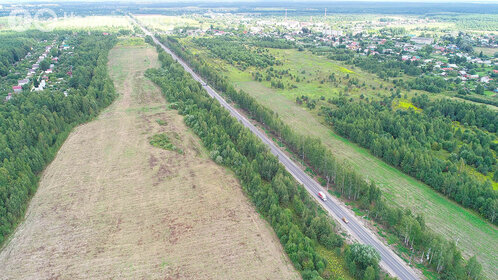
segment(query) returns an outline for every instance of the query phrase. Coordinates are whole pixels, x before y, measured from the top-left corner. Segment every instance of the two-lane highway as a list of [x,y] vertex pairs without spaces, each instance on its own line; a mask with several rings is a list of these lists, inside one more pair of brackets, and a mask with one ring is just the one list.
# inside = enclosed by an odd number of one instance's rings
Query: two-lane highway
[[[199,76],[180,58],[165,46],[152,34],[142,26],[137,23],[147,35],[150,35],[155,43],[161,47],[183,66],[185,70],[191,74],[194,79],[200,82],[209,95],[219,101],[221,105],[229,111],[233,117],[237,118],[243,125],[247,127],[263,141],[278,158],[292,176],[303,185],[310,194],[345,228],[361,243],[371,245],[380,253],[381,259],[381,266],[393,275],[404,280],[413,280],[418,278],[414,271],[400,258],[391,249],[386,246],[368,229],[341,203],[334,197],[328,196],[329,200],[323,201],[316,196],[319,191],[325,191],[316,181],[309,176],[281,150],[269,139],[265,133],[260,130],[229,104]],[[342,217],[349,221],[348,223],[343,223]]]

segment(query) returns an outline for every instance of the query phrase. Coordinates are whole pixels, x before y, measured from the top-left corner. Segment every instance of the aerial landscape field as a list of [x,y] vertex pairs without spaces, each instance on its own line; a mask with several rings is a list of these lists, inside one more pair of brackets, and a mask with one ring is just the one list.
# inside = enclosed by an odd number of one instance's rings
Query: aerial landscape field
[[[221,272],[228,277],[280,278],[293,279],[298,277],[268,225],[260,219],[242,193],[239,184],[230,174],[210,160],[196,137],[190,133],[174,110],[169,109],[155,86],[142,76],[146,68],[158,66],[156,50],[145,45],[128,47],[126,40],[122,46],[118,46],[109,53],[109,71],[120,97],[94,121],[73,131],[55,159],[42,176],[37,194],[33,199],[24,222],[0,256],[2,278],[95,278],[101,275],[113,275],[126,278],[145,276],[152,278],[183,278],[188,275],[197,279],[210,279],[219,277]],[[183,149],[181,153],[153,147],[147,139],[156,133],[166,133]]]
[[94,2],[85,0],[60,2],[0,1],[0,219],[0,279],[358,279],[375,280],[454,279],[477,280],[498,278],[498,4],[491,1],[474,2],[350,1],[185,1]]

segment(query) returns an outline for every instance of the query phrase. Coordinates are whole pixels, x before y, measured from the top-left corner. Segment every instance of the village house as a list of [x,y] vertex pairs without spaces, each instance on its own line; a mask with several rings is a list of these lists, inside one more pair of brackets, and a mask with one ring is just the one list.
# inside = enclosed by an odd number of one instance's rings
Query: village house
[[13,86],[12,88],[15,94],[16,93],[20,93],[22,90],[22,86],[18,86],[20,85],[16,86]]
[[21,87],[29,83],[29,79],[22,79],[24,80],[19,80],[18,82],[18,86],[22,86]]
[[488,83],[493,79],[491,79],[487,76],[483,76],[485,77],[481,77],[480,81],[483,83]]
[[417,44],[426,45],[427,45],[431,44],[433,40],[432,38],[418,37],[414,37],[410,39],[412,40],[410,41],[412,41]]

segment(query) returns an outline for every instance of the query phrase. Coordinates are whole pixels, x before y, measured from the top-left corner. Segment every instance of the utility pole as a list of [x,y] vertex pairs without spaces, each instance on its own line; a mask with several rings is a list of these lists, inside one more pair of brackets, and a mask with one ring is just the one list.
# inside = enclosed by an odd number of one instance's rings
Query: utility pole
[[327,8],[325,8],[324,18],[325,17],[327,16]]
[[285,20],[287,20],[287,9],[285,9]]

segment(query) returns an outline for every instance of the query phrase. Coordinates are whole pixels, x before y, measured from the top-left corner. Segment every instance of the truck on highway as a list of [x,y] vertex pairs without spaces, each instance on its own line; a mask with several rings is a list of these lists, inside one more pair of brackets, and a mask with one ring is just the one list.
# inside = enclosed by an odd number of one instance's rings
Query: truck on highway
[[327,201],[327,198],[324,192],[320,191],[319,193],[318,191],[318,195],[323,201]]
[[344,217],[342,217],[343,222],[347,224],[350,222]]

